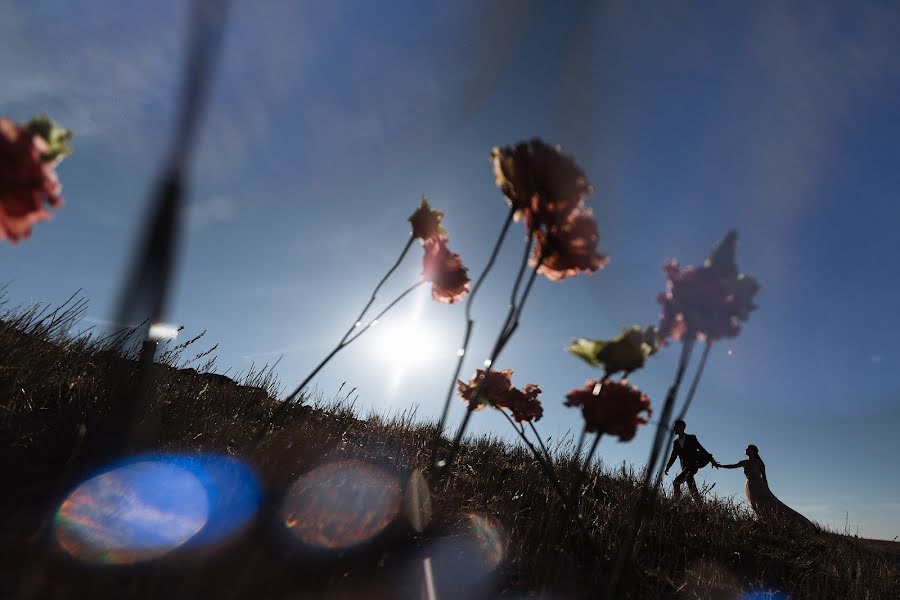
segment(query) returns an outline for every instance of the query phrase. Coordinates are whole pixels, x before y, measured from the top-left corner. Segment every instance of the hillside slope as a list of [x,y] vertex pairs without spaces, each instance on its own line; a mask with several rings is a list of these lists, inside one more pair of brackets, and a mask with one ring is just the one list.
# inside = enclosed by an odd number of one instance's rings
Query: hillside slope
[[[258,476],[263,495],[248,526],[228,542],[197,550],[179,550],[160,559],[129,566],[98,565],[99,561],[76,560],[59,549],[50,517],[72,486],[109,461],[119,435],[111,404],[115,386],[133,376],[137,363],[126,356],[127,341],[66,340],[53,323],[20,312],[7,314],[0,323],[0,468],[5,486],[0,503],[0,590],[2,597],[239,598],[368,598],[421,597],[430,584],[438,598],[499,597],[599,598],[626,530],[630,511],[637,498],[638,482],[634,473],[591,471],[579,506],[592,535],[595,553],[563,515],[560,503],[526,451],[485,437],[468,441],[446,482],[432,487],[430,522],[421,534],[409,523],[427,512],[403,510],[371,542],[349,550],[312,552],[286,533],[283,504],[288,487],[315,466],[346,459],[345,468],[363,469],[362,460],[406,488],[412,470],[430,465],[429,442],[434,426],[416,423],[409,412],[392,419],[357,417],[347,396],[286,410],[259,443],[252,436],[276,405],[272,372],[251,373],[241,381],[174,367],[185,348],[170,352],[154,370],[155,379],[148,407],[153,434],[146,449],[236,455]],[[699,505],[662,497],[627,576],[628,598],[739,598],[755,592],[780,592],[771,598],[900,598],[900,555],[890,543],[865,545],[833,533],[804,531],[756,522],[741,503],[711,499]],[[573,460],[562,452],[556,465],[566,486],[576,475]]]

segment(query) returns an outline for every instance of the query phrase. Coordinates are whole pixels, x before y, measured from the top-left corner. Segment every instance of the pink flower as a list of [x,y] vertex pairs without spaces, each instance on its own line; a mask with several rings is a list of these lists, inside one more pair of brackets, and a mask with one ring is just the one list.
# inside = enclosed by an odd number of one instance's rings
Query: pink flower
[[540,420],[543,414],[541,402],[536,397],[541,393],[541,389],[535,384],[527,384],[522,390],[512,387],[506,396],[497,404],[499,408],[505,408],[511,411],[515,421],[522,423]]
[[0,118],[0,238],[16,243],[30,236],[32,226],[41,221],[49,219],[51,215],[44,204],[59,208],[62,202],[60,183],[53,168],[54,160],[61,156],[60,151],[49,145],[47,140],[32,131],[33,122],[25,126],[18,126],[8,119]]
[[486,370],[478,369],[474,378],[468,382],[457,381],[459,395],[469,406],[470,410],[480,410],[486,405],[496,406],[504,400],[512,387],[511,380],[513,370],[493,371],[487,372]]
[[535,232],[536,242],[533,256],[530,262],[532,266],[537,265],[539,259],[538,272],[554,282],[583,273],[591,273],[605,266],[608,262],[608,257],[597,252],[596,248],[599,238],[598,227],[589,208],[579,208],[571,214],[563,225],[550,227],[547,232],[539,231]]
[[432,296],[435,301],[442,303],[452,304],[464,298],[469,290],[470,281],[467,270],[458,254],[450,252],[446,245],[447,239],[442,237],[428,239],[424,244],[423,271],[422,275],[425,280],[432,282]]
[[414,238],[420,239],[423,243],[430,239],[447,236],[447,231],[441,224],[444,214],[443,212],[432,209],[429,204],[426,197],[423,196],[421,204],[409,218],[408,220],[412,228],[412,234]]
[[548,145],[538,138],[527,142],[520,142],[514,147],[495,147],[491,153],[496,183],[502,190],[509,203],[516,211],[516,218],[526,217],[526,225],[530,228],[535,218],[539,225],[563,218],[582,203],[584,197],[593,190],[584,173],[572,158],[562,154],[559,147]]
[[740,322],[748,320],[750,313],[757,308],[752,300],[761,288],[755,278],[739,273],[735,261],[736,233],[731,231],[716,247],[702,267],[689,267],[681,269],[677,260],[666,260],[663,269],[668,280],[666,292],[659,295],[658,300],[662,307],[659,335],[662,344],[670,337],[677,341],[695,339],[713,342],[725,337],[735,337],[740,333]]
[[652,415],[649,398],[638,389],[625,383],[608,380],[588,380],[583,388],[572,390],[566,397],[565,406],[581,408],[587,431],[618,436],[621,441],[629,441],[635,436],[638,426],[646,424],[647,420],[640,414]]
[[584,205],[584,198],[594,191],[581,168],[569,157],[561,153],[558,147],[550,146],[537,138],[527,143],[520,143],[513,147],[493,148],[492,155],[496,183],[502,190],[517,218],[523,218],[529,231],[533,231],[537,243],[531,265],[535,266],[542,255],[543,260],[537,272],[556,282],[581,273],[591,273],[605,266],[608,260],[606,256],[597,252],[598,228],[591,211]]
[[513,370],[489,371],[478,369],[475,378],[468,382],[457,381],[459,395],[468,405],[470,410],[481,410],[486,404],[499,409],[505,409],[511,412],[515,420],[521,423],[538,420],[542,417],[543,411],[541,404],[537,397],[542,391],[537,385],[528,384],[521,390],[512,386],[511,381]]

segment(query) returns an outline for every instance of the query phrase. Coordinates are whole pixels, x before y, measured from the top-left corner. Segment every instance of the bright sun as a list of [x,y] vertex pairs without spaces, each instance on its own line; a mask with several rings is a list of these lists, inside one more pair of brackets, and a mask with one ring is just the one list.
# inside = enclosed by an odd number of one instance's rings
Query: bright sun
[[424,364],[434,359],[437,353],[437,342],[434,331],[416,319],[411,319],[402,321],[389,321],[379,324],[378,339],[376,346],[379,359],[396,369],[403,369]]

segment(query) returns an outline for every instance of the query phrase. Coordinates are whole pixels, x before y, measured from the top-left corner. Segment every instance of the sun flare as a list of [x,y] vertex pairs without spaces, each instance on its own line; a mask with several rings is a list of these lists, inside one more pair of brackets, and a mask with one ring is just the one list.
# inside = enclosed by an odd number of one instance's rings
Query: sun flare
[[380,330],[376,345],[376,350],[379,360],[396,369],[404,369],[409,367],[420,366],[433,360],[437,353],[437,342],[434,330],[417,319],[411,319],[405,321],[385,322]]

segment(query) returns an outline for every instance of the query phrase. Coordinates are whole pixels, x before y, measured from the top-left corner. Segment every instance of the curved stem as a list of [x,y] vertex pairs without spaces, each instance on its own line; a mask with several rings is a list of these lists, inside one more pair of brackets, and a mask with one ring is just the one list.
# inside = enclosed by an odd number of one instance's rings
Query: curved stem
[[540,447],[543,452],[548,464],[552,466],[552,457],[548,450],[539,433],[531,420],[528,423],[536,438],[538,442]]
[[408,295],[427,281],[422,280],[410,286],[399,295],[380,312],[364,327],[363,327],[355,334],[344,342],[341,347],[344,347],[350,344],[361,336],[367,331],[376,325],[379,320],[391,309]]
[[[379,282],[378,282],[365,306],[335,347],[293,391],[285,397],[284,402],[290,402],[302,391],[311,380],[325,365],[335,355],[345,346],[353,340],[348,340],[351,334],[358,326],[358,324],[374,302],[379,291],[386,281],[397,269],[408,252],[413,243],[415,238],[410,236],[398,257]],[[391,305],[396,304],[396,299]]]
[[495,262],[514,216],[515,209],[511,208],[502,226],[485,267],[474,284],[466,302],[465,311],[466,327],[462,345],[458,354],[458,360],[446,395],[444,404],[434,437],[435,443],[443,434],[451,402],[458,378],[467,352],[474,324],[471,314],[473,302],[476,295]]
[[[697,370],[688,391],[685,402],[681,410],[676,417],[676,420],[683,420],[692,402],[700,380],[711,349],[712,344],[708,340],[705,344]],[[671,431],[670,433],[670,443],[671,441]]]
[[509,309],[500,332],[506,332],[514,318],[517,305],[517,299],[523,276],[528,264],[528,259],[531,253],[534,237],[534,230],[530,230],[527,239],[525,249],[510,296]]
[[597,433],[586,457],[583,465],[579,470],[576,476],[576,481],[571,494],[577,504],[580,498],[581,489],[587,476],[587,472],[590,466],[591,461],[596,451],[603,434]]
[[581,458],[581,453],[586,438],[587,430],[584,426],[580,435],[578,443],[575,452],[574,456],[578,464],[580,464]]
[[385,308],[367,325],[349,339],[345,338],[323,358],[320,362],[288,396],[275,408],[270,416],[258,429],[253,439],[258,439],[278,416],[282,414],[287,407],[295,403],[297,398],[301,395],[303,390],[330,360],[342,350],[374,326],[377,321],[386,313],[414,290],[426,282],[421,280],[406,289]]
[[515,213],[515,210],[511,208],[501,228],[500,232],[484,269],[474,284],[466,304],[465,313],[467,319],[472,321],[471,311],[474,298],[490,271],[493,267],[498,255],[503,242],[507,234]]
[[669,420],[673,411],[676,398],[686,370],[694,345],[694,339],[689,339],[683,343],[675,378],[668,391],[656,433],[643,483],[643,488],[646,489],[649,485],[657,464],[664,449],[664,441],[669,432]]
[[[501,330],[495,343],[494,349],[487,361],[485,369],[485,374],[490,373],[500,353],[513,334],[518,324],[518,316],[531,290],[539,267],[543,259],[542,255],[537,264],[536,264],[526,287],[517,305],[511,305],[508,312],[507,321],[510,314],[515,313],[513,325],[508,331]],[[448,458],[442,466],[444,473],[448,472],[453,458],[457,454],[459,444],[469,419],[469,414],[467,414],[463,422],[455,439]],[[484,377],[479,382],[473,393],[473,397],[477,399]]]
[[463,420],[458,429],[452,444],[450,452],[444,461],[439,461],[436,466],[442,469],[443,474],[449,473],[449,469],[459,450],[464,433],[471,416],[474,411],[470,406],[467,410]]
[[575,510],[570,499],[566,494],[558,477],[553,470],[551,465],[546,462],[537,449],[524,433],[524,429],[520,431],[511,418],[505,411],[501,410],[501,412],[526,445],[531,451],[551,485],[563,504],[564,509],[584,537],[594,555],[598,555],[597,549],[591,536],[581,518]]
[[511,305],[507,316],[505,329],[501,331],[490,357],[491,364],[494,364],[502,351],[516,330],[519,324],[519,320],[526,301],[529,296],[543,258],[542,256],[531,272],[528,282],[521,297],[516,304]]
[[[691,404],[704,370],[705,365],[712,345],[706,341],[700,361],[689,388],[685,402],[675,419],[675,421],[684,419]],[[664,474],[664,461],[661,461],[658,467],[654,483],[654,490],[658,489]],[[674,438],[674,433],[671,429],[667,429],[667,437],[663,448],[667,448],[671,446]]]
[[410,237],[396,260],[375,287],[367,303],[341,339],[339,345],[344,343],[357,326],[376,299],[377,294],[383,285],[396,270],[402,262],[413,243],[415,239],[411,234]]
[[694,339],[690,338],[683,342],[676,374],[674,379],[668,390],[664,405],[642,482],[641,494],[637,503],[630,529],[625,542],[620,549],[614,569],[610,577],[606,597],[611,598],[617,598],[619,584],[623,571],[633,552],[641,526],[652,511],[652,502],[655,496],[656,486],[650,486],[659,456],[664,447],[663,442],[668,431],[670,418],[674,405],[694,344]]

